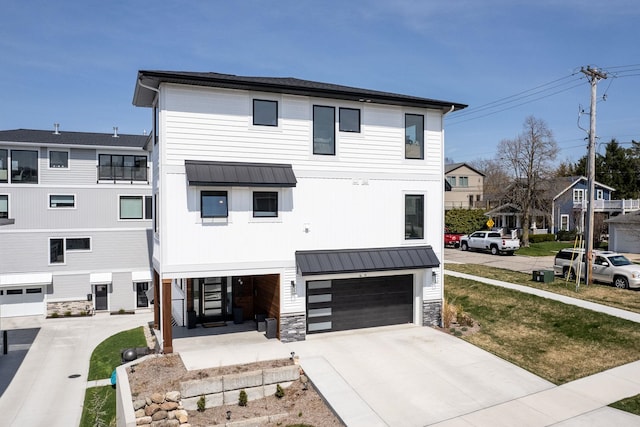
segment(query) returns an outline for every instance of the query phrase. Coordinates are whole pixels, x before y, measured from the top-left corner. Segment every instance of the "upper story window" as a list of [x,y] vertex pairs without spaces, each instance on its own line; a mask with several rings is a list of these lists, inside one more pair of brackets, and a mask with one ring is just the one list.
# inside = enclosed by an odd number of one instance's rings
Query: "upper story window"
[[119,201],[119,219],[124,220],[134,220],[151,219],[152,211],[152,196],[120,196]]
[[115,180],[132,181],[147,181],[147,157],[135,155],[123,155],[99,154],[99,180]]
[[339,132],[349,132],[360,133],[360,109],[344,108],[339,108]]
[[424,115],[409,114],[405,114],[405,159],[424,159]]
[[596,200],[603,200],[604,198],[604,191],[601,189],[597,189],[596,192]]
[[454,187],[458,184],[456,184],[457,181],[455,176],[447,176],[446,179],[452,187]]
[[278,192],[253,192],[253,217],[278,217]]
[[316,106],[313,107],[313,154],[324,155],[335,155],[335,108],[326,106]]
[[0,219],[7,219],[9,214],[8,203],[8,195],[0,195]]
[[201,218],[224,218],[228,217],[228,195],[226,191],[201,191]]
[[4,149],[0,149],[0,182],[7,182],[8,180],[8,150]]
[[69,166],[68,162],[69,162],[69,151],[55,151],[51,150],[49,153],[49,168],[68,168]]
[[573,192],[573,201],[576,202],[582,202],[584,199],[584,190],[582,189],[574,189]]
[[11,183],[38,183],[38,152],[29,150],[11,150]]
[[49,208],[75,208],[75,195],[49,195]]
[[462,187],[468,187],[469,185],[469,181],[468,177],[464,176],[459,176],[461,177],[458,177],[459,186]]
[[263,126],[278,126],[278,105],[277,101],[265,100],[253,99],[253,124]]
[[424,195],[405,195],[405,239],[424,239]]

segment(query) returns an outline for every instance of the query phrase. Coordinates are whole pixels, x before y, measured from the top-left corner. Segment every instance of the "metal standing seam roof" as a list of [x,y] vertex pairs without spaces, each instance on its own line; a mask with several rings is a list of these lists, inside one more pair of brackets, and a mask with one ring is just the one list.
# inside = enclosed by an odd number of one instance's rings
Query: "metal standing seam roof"
[[414,246],[408,247],[373,248],[357,249],[296,251],[296,262],[301,275],[305,276],[312,275],[347,273],[359,272],[401,270],[439,267],[440,263],[431,246]]
[[295,187],[297,183],[296,177],[290,164],[269,164],[236,162],[192,161],[186,160],[185,165],[187,178],[190,185],[213,186],[253,186],[276,187]]
[[0,131],[0,142],[13,143],[28,143],[42,145],[99,146],[137,148],[142,149],[149,137],[148,135],[142,135],[120,134],[116,137],[111,133],[70,132],[61,130],[57,134],[50,130],[13,129],[15,130],[4,130]]

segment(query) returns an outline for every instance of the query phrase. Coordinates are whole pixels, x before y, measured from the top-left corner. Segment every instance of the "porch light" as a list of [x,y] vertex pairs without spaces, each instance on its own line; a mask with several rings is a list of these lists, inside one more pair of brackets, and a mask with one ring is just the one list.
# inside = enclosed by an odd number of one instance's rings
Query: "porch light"
[[293,279],[291,282],[291,288],[292,292],[295,292],[296,290],[296,283]]

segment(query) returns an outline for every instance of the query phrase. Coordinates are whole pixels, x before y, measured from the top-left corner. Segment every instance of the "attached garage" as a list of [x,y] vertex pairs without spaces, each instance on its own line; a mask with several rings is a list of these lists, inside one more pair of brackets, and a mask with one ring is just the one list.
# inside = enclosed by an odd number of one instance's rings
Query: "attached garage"
[[619,252],[636,253],[640,253],[640,211],[636,211],[630,213],[613,217],[605,221],[609,226],[609,249]]
[[[326,251],[300,251],[296,253],[298,272],[305,280],[307,333],[315,333],[346,330],[414,322],[415,302],[421,300],[419,293],[422,286],[416,286],[415,274],[402,273],[403,270],[417,270],[438,267],[440,263],[429,245],[417,247],[385,248]],[[343,277],[353,273],[353,277]]]
[[52,275],[47,273],[36,273],[32,274],[13,274],[0,276],[0,317],[11,317],[41,315],[45,315],[45,303],[44,298],[46,285],[51,284]]

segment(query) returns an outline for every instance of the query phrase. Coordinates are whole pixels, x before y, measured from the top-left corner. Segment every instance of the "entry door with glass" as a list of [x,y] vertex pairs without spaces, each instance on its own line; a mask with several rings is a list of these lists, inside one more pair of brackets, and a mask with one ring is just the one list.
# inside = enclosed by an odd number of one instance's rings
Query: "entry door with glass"
[[108,304],[107,293],[108,285],[105,284],[101,285],[95,285],[95,310],[108,310]]
[[226,316],[226,306],[225,302],[226,296],[226,283],[223,282],[222,278],[205,278],[200,283],[200,296],[199,300],[200,304],[199,310],[201,319],[203,322],[224,320]]

